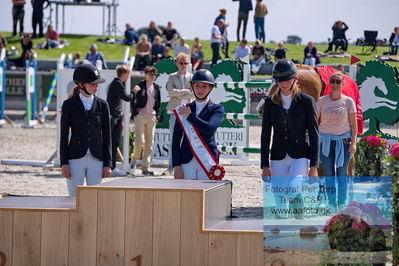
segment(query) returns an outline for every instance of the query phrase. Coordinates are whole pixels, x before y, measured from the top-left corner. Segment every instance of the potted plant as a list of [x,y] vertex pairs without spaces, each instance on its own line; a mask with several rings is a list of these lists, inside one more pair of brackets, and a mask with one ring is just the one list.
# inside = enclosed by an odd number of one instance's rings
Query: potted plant
[[351,202],[346,208],[339,211],[327,221],[323,231],[327,233],[331,249],[335,249],[342,252],[355,251],[371,252],[372,251],[381,251],[386,250],[387,245],[384,230],[391,228],[390,223],[382,214],[381,210],[376,206],[372,204],[363,204],[359,202]]
[[384,139],[377,135],[370,135],[361,138],[357,145],[357,150],[355,154],[355,176],[381,176],[384,171],[384,165],[383,161],[386,159],[387,155],[388,142]]

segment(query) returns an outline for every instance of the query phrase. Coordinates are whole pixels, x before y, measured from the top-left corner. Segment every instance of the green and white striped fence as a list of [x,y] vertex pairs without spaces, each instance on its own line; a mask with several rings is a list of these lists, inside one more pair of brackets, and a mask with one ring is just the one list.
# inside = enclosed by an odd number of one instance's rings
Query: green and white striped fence
[[224,118],[226,119],[233,120],[231,119],[242,120],[259,120],[263,119],[258,115],[256,114],[252,114],[236,113],[225,113]]
[[[215,88],[235,89],[239,89],[262,88],[269,88],[272,84],[272,80],[266,80],[262,82],[219,82],[215,83]],[[256,148],[239,146],[218,146],[221,152],[231,152],[236,154],[239,153],[251,153],[260,154],[260,148]],[[231,120],[233,119],[238,120],[261,120],[262,118],[257,114],[232,113],[231,113],[225,113],[224,118]]]
[[263,82],[216,82],[215,84],[215,88],[241,89],[250,88],[268,88],[271,86],[272,82],[272,80],[266,80]]
[[254,153],[259,154],[260,152],[260,148],[245,147],[239,146],[223,146],[219,145],[218,148],[221,152],[225,152],[240,153]]

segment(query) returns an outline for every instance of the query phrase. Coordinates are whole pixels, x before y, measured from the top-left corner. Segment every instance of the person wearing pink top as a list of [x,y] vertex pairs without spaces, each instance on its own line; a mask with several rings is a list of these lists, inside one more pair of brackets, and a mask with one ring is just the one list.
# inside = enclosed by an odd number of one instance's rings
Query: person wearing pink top
[[60,42],[59,33],[55,30],[51,24],[49,24],[47,28],[47,32],[45,33],[46,43],[46,47],[47,49],[52,48],[60,48],[61,43]]
[[[320,122],[319,127],[320,143],[320,161],[323,165],[328,198],[330,207],[333,211],[341,209],[345,206],[348,186],[348,170],[349,160],[354,154],[356,150],[357,125],[356,118],[356,107],[353,99],[342,94],[342,88],[344,84],[344,76],[340,71],[330,76],[331,94],[322,97],[316,102],[317,111],[317,115]],[[338,185],[338,191],[336,187],[336,178]],[[338,206],[337,203],[337,193],[338,195]]]
[[153,176],[154,172],[149,170],[150,166],[150,157],[152,150],[156,123],[159,119],[159,110],[161,101],[160,94],[160,86],[154,82],[157,76],[157,69],[152,66],[147,66],[144,70],[145,76],[145,80],[141,81],[134,88],[134,96],[131,102],[132,112],[132,116],[134,120],[135,136],[135,142],[133,154],[131,156],[131,160],[130,165],[134,172],[136,166],[136,162],[141,159],[142,164],[141,166],[143,175]]

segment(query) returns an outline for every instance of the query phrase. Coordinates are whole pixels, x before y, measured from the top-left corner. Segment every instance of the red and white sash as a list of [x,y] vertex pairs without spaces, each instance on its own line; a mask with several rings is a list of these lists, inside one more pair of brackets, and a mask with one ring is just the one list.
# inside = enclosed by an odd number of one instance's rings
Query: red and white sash
[[176,118],[184,132],[188,142],[190,148],[194,156],[200,165],[207,175],[209,179],[214,180],[220,180],[224,178],[225,172],[223,166],[219,165],[218,161],[210,150],[207,144],[206,144],[196,128],[182,115],[178,114],[178,109],[183,105],[176,107],[173,111]]

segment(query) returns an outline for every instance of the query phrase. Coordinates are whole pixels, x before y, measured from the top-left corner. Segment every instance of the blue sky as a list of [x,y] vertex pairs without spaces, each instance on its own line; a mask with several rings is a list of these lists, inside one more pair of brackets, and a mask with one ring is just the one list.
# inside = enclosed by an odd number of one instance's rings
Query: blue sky
[[[362,36],[364,30],[379,30],[379,38],[388,38],[394,26],[399,26],[398,14],[399,10],[398,0],[303,0],[265,0],[270,12],[266,18],[266,35],[267,41],[273,40],[278,41],[285,40],[287,35],[295,34],[302,38],[303,42],[312,41],[326,41],[331,35],[331,27],[335,20],[340,19],[346,21],[349,27],[347,37],[353,41]],[[230,24],[229,33],[231,40],[236,40],[236,30],[238,7],[238,3],[231,0],[163,0],[144,1],[130,0],[119,0],[117,27],[123,32],[125,22],[131,22],[134,28],[146,27],[151,19],[164,26],[168,20],[172,20],[180,33],[184,36],[191,39],[198,35],[201,39],[209,39],[211,26],[221,7],[228,9],[227,20]],[[102,31],[102,8],[69,6],[65,8],[66,16],[66,25],[65,32],[70,33],[80,33],[100,35]],[[12,0],[0,0],[0,31],[11,31],[12,25],[11,9],[12,5]],[[251,42],[255,39],[253,19],[253,12],[251,12],[247,28],[247,37]],[[31,10],[30,0],[27,0],[25,20],[25,28],[31,32]],[[44,16],[48,16],[47,9]],[[256,2],[252,0],[254,7]]]

